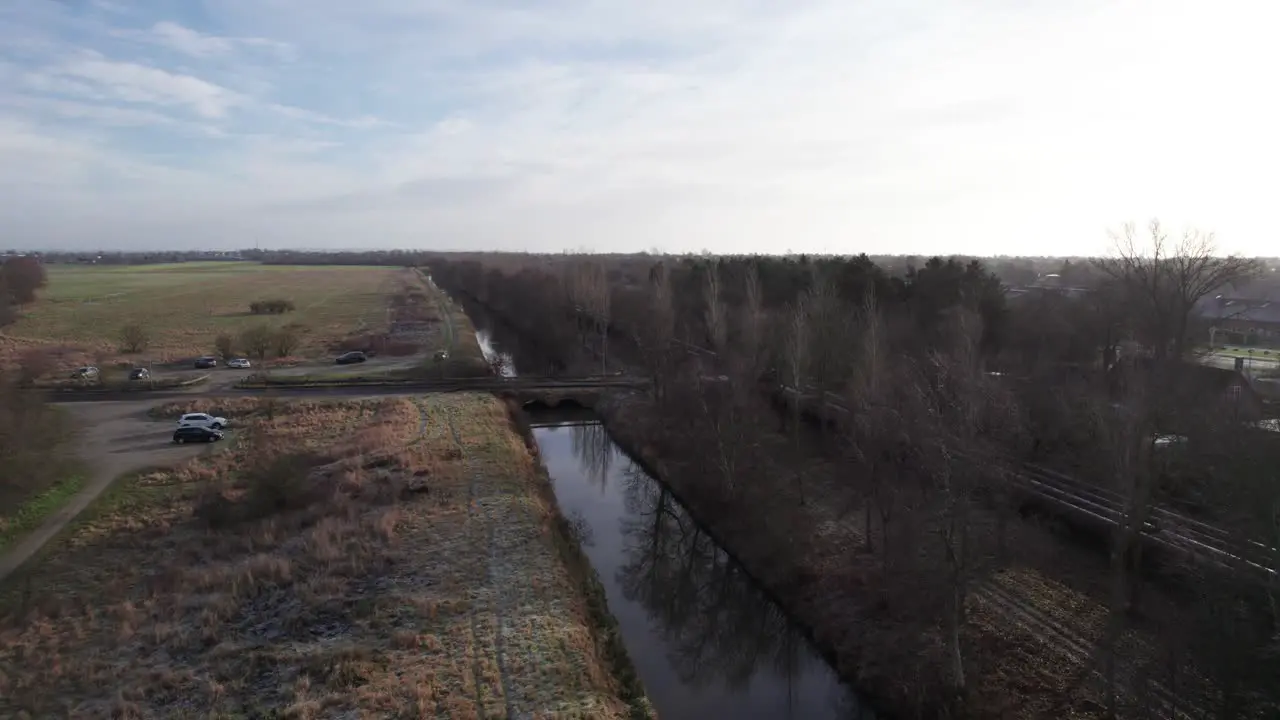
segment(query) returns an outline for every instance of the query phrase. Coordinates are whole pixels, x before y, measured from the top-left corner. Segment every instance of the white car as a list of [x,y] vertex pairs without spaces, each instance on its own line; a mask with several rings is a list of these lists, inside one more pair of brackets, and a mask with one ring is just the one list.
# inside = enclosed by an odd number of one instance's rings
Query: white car
[[249,369],[251,365],[249,360],[244,358],[234,358],[226,361],[226,367],[230,369]]
[[181,416],[178,422],[179,427],[203,427],[215,430],[220,430],[228,424],[225,418],[213,416],[206,413],[189,413]]

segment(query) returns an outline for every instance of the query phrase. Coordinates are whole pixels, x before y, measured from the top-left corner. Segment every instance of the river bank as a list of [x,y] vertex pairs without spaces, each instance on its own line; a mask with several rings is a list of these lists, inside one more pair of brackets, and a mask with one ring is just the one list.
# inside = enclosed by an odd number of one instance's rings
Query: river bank
[[862,696],[840,681],[804,632],[707,529],[695,521],[673,491],[622,450],[595,415],[581,409],[571,413],[551,411],[533,412],[531,431],[554,486],[559,505],[601,581],[627,653],[655,709],[664,720],[698,720],[713,716],[769,720],[850,720],[876,717]]

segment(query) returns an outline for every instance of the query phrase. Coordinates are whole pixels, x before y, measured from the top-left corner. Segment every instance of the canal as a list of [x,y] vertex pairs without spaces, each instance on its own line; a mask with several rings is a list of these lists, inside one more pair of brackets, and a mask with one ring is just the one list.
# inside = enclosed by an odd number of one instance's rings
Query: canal
[[[789,618],[688,514],[667,489],[626,456],[591,413],[552,410],[531,414],[533,433],[561,508],[604,586],[610,611],[617,620],[624,645],[656,711],[663,720],[714,720],[719,718],[820,720],[874,717],[848,686],[844,685]],[[503,375],[517,375],[516,339],[500,343],[483,314],[468,307],[481,347],[489,361],[500,360]]]

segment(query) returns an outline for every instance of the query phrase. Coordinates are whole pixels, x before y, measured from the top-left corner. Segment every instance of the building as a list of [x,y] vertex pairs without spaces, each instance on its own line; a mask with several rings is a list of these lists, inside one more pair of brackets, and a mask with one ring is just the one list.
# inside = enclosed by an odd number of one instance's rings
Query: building
[[1280,347],[1280,300],[1266,299],[1235,298],[1219,295],[1199,306],[1199,315],[1210,323],[1209,338],[1211,346],[1234,345],[1247,346]]
[[[1249,378],[1238,370],[1191,363],[1181,363],[1175,370],[1175,375],[1168,387],[1172,389],[1159,400],[1183,412],[1193,412],[1202,419],[1216,418],[1253,423],[1263,418],[1264,400]],[[1131,380],[1133,371],[1148,367],[1149,360],[1141,357],[1125,362],[1117,362],[1107,372],[1107,381],[1113,398],[1122,401],[1126,394],[1126,386]]]

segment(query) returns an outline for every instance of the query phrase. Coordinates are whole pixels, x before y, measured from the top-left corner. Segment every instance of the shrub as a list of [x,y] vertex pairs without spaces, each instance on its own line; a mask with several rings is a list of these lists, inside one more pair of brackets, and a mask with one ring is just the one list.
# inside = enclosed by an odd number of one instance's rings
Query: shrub
[[322,460],[310,453],[300,452],[274,455],[261,459],[243,473],[239,480],[245,491],[242,498],[237,501],[229,499],[221,486],[211,485],[197,502],[194,513],[212,528],[228,527],[237,523],[251,521],[307,508],[324,498],[331,486],[312,482],[308,475]]
[[262,361],[275,345],[275,332],[269,327],[264,324],[244,329],[240,338],[240,345],[248,355]]
[[282,314],[296,310],[295,306],[292,301],[285,299],[270,299],[250,303],[250,311],[254,314]]
[[20,354],[18,362],[18,380],[20,384],[28,385],[53,371],[57,366],[57,362],[53,354],[48,348],[30,348]]
[[122,328],[120,337],[121,343],[121,351],[127,353],[138,353],[145,349],[149,343],[150,335],[146,328],[139,324],[134,323],[127,325]]
[[218,355],[224,359],[231,359],[234,355],[234,340],[230,335],[225,333],[217,336],[214,343],[215,349]]

